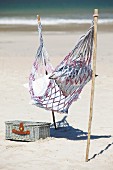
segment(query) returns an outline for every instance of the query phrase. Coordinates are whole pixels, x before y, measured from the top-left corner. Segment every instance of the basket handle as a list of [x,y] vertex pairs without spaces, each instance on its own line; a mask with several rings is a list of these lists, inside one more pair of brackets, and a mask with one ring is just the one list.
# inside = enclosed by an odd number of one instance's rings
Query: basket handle
[[29,135],[30,133],[30,131],[26,130],[28,131],[24,131],[24,127],[22,121],[19,126],[19,130],[13,129],[12,128],[12,133],[14,133],[20,135]]

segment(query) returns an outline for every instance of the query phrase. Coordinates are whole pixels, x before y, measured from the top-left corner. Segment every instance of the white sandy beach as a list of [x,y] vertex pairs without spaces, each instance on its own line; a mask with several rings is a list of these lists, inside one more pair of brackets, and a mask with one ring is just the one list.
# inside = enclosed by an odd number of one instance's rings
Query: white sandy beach
[[[71,105],[67,119],[70,126],[66,129],[51,130],[51,137],[34,142],[20,142],[5,140],[5,121],[12,120],[24,120],[37,121],[52,122],[52,117],[51,112],[40,109],[35,106],[29,104],[30,100],[29,92],[23,87],[23,83],[27,83],[38,45],[38,33],[30,31],[26,32],[12,31],[1,31],[0,34],[0,106],[0,170],[25,170],[23,169],[32,170],[74,170],[113,170],[113,31],[108,32],[100,31],[98,32],[97,59],[97,74],[100,75],[96,78],[95,93],[92,127],[92,132],[90,149],[89,162],[85,162],[85,157],[87,138],[86,134],[88,126],[91,83],[88,83],[81,94],[81,99]],[[44,36],[45,46],[50,56],[50,60],[55,67],[74,46],[76,42],[84,31],[68,33],[62,32],[58,33],[54,32],[44,32]],[[60,121],[65,115],[56,113],[56,121]]]

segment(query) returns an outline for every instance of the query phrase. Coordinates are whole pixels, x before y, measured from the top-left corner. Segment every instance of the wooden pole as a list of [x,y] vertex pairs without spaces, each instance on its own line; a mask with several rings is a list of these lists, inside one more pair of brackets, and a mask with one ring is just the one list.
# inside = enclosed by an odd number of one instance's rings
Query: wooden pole
[[56,126],[55,117],[53,109],[52,111],[53,121],[55,129],[57,129]]
[[[55,117],[53,109],[52,112],[53,121],[55,129],[57,129],[56,126]],[[37,15],[37,20],[39,24],[40,22],[40,17],[41,16]],[[48,75],[48,72],[46,70],[45,74]]]
[[86,162],[88,161],[89,151],[90,144],[91,128],[92,119],[93,111],[93,107],[94,95],[95,83],[96,67],[96,61],[97,45],[97,29],[98,13],[98,9],[94,9],[94,16],[93,14],[94,20],[94,38],[93,47],[94,45],[93,52],[93,65],[92,80],[91,90],[90,105],[90,112],[89,116],[88,129],[88,137],[87,141],[86,154]]

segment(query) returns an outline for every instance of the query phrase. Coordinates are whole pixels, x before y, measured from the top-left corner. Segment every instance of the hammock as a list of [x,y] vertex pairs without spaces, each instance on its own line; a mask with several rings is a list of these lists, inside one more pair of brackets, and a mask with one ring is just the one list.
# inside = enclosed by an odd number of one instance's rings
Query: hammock
[[[92,75],[91,63],[93,44],[94,25],[93,21],[92,24],[87,33],[80,38],[77,44],[74,48],[54,70],[48,58],[48,54],[44,46],[42,34],[42,27],[41,22],[38,22],[38,28],[40,43],[39,47],[36,54],[35,60],[33,64],[31,73],[29,77],[29,90],[33,104],[34,104],[39,107],[49,110],[61,113],[68,113],[68,110],[73,101],[77,100],[83,88],[91,79]],[[39,83],[43,83],[42,85]],[[39,89],[42,88],[42,90]]]

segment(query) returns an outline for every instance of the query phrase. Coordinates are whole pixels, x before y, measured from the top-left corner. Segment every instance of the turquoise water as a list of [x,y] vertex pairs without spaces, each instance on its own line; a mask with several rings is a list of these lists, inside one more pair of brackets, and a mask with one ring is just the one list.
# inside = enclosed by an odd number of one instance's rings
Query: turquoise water
[[92,18],[93,11],[94,7],[99,9],[99,13],[100,23],[113,23],[113,0],[94,0],[96,1],[86,0],[82,1],[78,0],[9,0],[4,0],[2,1],[0,0],[0,24],[24,24],[35,25],[36,23],[36,16],[37,14],[41,15],[42,20],[43,24],[48,25],[53,24],[51,25],[65,23],[78,23],[76,24],[85,23],[89,23]]

